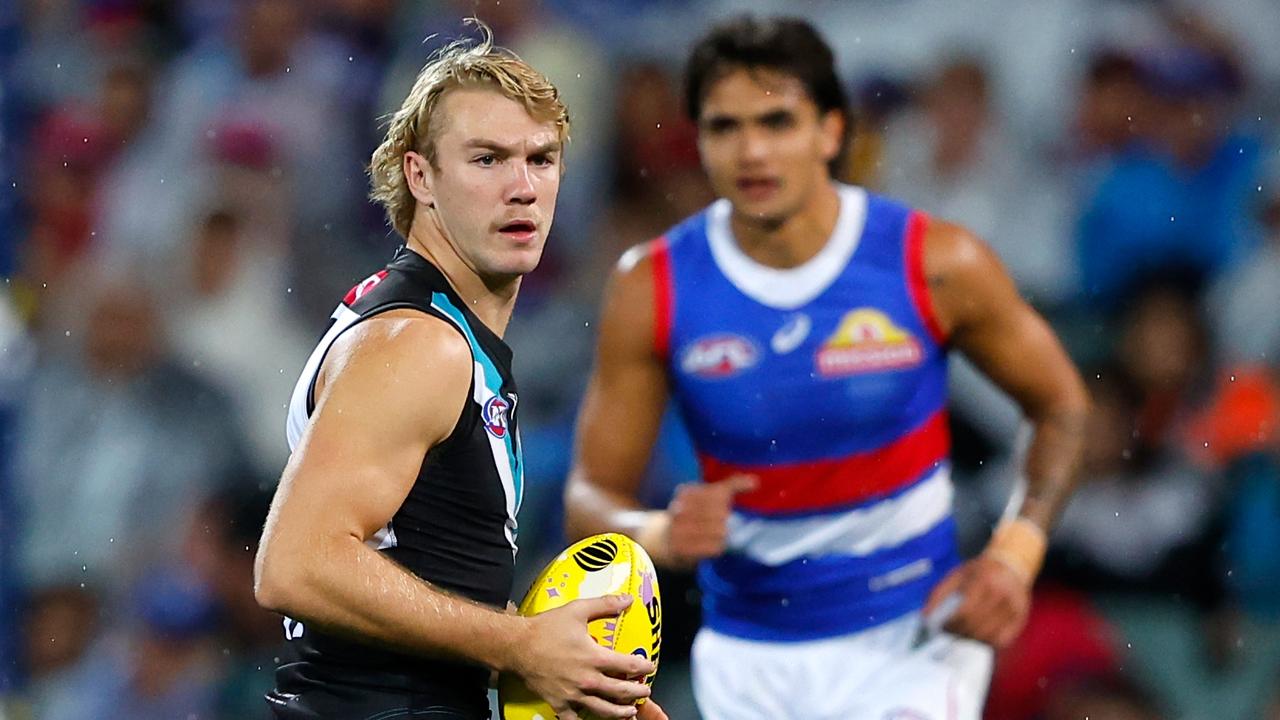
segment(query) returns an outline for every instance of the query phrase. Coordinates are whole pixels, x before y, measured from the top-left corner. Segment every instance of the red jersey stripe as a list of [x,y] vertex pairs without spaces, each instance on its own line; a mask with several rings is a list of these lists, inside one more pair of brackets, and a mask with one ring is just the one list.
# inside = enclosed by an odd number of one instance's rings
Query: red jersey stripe
[[724,462],[705,454],[700,455],[703,477],[708,482],[717,482],[739,474],[749,474],[758,477],[758,488],[737,496],[735,504],[743,510],[765,514],[819,511],[824,509],[852,505],[890,494],[916,480],[948,456],[950,442],[946,410],[938,410],[919,426],[900,438],[880,448],[832,460],[762,466],[743,465]]

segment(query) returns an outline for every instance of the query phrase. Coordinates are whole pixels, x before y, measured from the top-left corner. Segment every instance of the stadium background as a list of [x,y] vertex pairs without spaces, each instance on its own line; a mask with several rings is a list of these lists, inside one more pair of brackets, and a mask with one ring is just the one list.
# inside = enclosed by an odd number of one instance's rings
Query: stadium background
[[[516,350],[529,485],[522,521],[522,581],[561,545],[559,494],[569,456],[572,417],[590,359],[596,298],[616,255],[708,202],[690,124],[681,116],[678,63],[709,22],[741,10],[799,13],[817,22],[835,49],[858,121],[845,176],[967,225],[987,238],[1085,370],[1094,398],[1082,488],[1058,531],[1027,633],[999,661],[987,715],[994,719],[1280,718],[1280,459],[1276,445],[1280,336],[1280,136],[1280,9],[1270,0],[856,0],[808,3],[545,0],[398,2],[391,0],[11,0],[0,4],[0,524],[0,718],[252,718],[266,715],[260,698],[283,637],[278,619],[253,606],[250,561],[268,495],[285,460],[284,407],[296,375],[338,297],[385,260],[397,243],[365,196],[363,165],[378,140],[377,118],[396,106],[429,51],[474,12],[563,89],[576,125],[556,224],[544,264],[526,280],[508,340]],[[1016,412],[960,362],[953,365],[960,514],[967,548],[979,546],[1011,487],[1020,434]],[[697,617],[687,578],[666,574],[667,648],[657,690],[674,718],[693,718],[681,656]],[[668,427],[646,483],[654,504],[697,472],[678,427]]]

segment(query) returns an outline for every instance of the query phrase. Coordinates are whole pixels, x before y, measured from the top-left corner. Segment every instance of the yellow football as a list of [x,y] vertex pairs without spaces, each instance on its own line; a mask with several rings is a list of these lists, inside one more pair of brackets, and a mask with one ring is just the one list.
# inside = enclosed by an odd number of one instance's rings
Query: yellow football
[[[549,563],[532,584],[518,609],[522,615],[530,616],[560,607],[576,599],[599,597],[614,594],[629,594],[633,599],[632,604],[617,616],[593,620],[588,625],[588,632],[597,643],[620,653],[640,655],[658,663],[661,640],[661,604],[656,571],[646,551],[629,537],[615,532],[590,537],[573,544]],[[499,684],[499,703],[504,720],[555,720],[559,717],[548,704],[528,690],[517,677],[504,675]],[[650,685],[656,674],[656,670],[643,680]]]

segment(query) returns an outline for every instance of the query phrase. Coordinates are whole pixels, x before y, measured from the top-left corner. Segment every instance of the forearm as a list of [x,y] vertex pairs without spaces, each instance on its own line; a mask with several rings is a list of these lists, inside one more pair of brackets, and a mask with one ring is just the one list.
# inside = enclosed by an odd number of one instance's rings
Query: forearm
[[524,633],[524,619],[436,589],[393,561],[353,537],[318,539],[283,555],[280,548],[260,558],[258,593],[260,602],[271,609],[337,633],[367,639],[416,654],[451,657],[469,661],[502,671],[510,667],[512,649],[521,643],[512,641]]
[[1017,515],[1031,521],[1047,533],[1052,529],[1075,488],[1083,448],[1087,409],[1084,399],[1080,398],[1045,412],[1033,419],[1034,434],[1030,444],[1024,469],[1027,483],[1026,494]]
[[571,474],[565,493],[566,531],[572,540],[604,532],[617,532],[627,535],[640,543],[658,564],[664,564],[666,553],[666,526],[669,518],[666,511],[643,507],[633,493],[611,491],[587,478],[580,469],[575,469]]
[[1016,517],[1003,521],[996,529],[984,552],[985,557],[996,560],[1010,569],[1027,585],[1033,583],[1041,568],[1047,548],[1049,533],[1069,498],[1075,484],[1083,440],[1085,413],[1082,402],[1079,409],[1065,408],[1041,415],[1034,422],[1035,429],[1026,464],[1027,489]]

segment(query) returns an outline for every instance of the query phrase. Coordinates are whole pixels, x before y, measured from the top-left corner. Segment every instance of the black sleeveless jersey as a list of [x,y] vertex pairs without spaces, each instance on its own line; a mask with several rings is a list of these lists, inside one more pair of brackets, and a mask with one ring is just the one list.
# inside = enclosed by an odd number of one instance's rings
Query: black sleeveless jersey
[[[304,368],[289,406],[287,432],[291,448],[296,447],[314,408],[314,382],[328,350],[341,334],[363,320],[393,309],[411,308],[441,319],[453,326],[470,344],[474,369],[468,400],[451,435],[426,453],[416,480],[402,505],[369,544],[435,587],[501,609],[509,601],[513,580],[517,513],[523,489],[523,468],[516,422],[517,393],[511,372],[511,350],[459,300],[442,273],[423,257],[403,247],[385,268],[354,287],[332,315],[332,322]],[[482,667],[407,654],[343,637],[285,618],[285,634],[298,658],[279,667],[276,689],[268,699],[276,705],[313,688],[341,686],[341,692],[404,693],[418,698],[423,707],[445,707],[487,718],[488,671]]]

